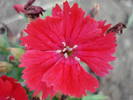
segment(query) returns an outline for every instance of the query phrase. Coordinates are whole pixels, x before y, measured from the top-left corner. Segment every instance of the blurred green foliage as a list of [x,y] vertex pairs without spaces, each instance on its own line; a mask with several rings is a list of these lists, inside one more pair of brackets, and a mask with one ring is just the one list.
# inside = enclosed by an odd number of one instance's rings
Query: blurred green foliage
[[93,95],[89,95],[82,98],[82,100],[106,100],[107,98],[108,97],[103,95],[97,94],[98,95],[91,94]]
[[133,26],[133,10],[132,13],[129,17],[127,26],[129,27]]
[[4,33],[0,34],[0,54],[7,54],[8,52],[7,48],[9,47],[9,41],[8,43],[7,33]]

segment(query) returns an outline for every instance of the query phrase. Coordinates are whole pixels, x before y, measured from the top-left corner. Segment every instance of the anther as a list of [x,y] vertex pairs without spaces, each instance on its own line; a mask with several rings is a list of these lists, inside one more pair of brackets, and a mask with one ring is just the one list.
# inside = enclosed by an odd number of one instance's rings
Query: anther
[[78,47],[78,45],[74,45],[73,48],[74,49]]
[[67,49],[68,48],[65,48],[61,51],[65,52]]
[[61,43],[65,46],[66,46],[66,43],[64,42]]
[[63,51],[60,50],[56,50],[56,53],[61,53]]
[[68,51],[72,51],[74,49],[72,48],[68,48]]
[[64,55],[65,58],[68,58],[68,54],[66,52]]
[[75,60],[80,61],[80,58],[76,57],[75,56]]

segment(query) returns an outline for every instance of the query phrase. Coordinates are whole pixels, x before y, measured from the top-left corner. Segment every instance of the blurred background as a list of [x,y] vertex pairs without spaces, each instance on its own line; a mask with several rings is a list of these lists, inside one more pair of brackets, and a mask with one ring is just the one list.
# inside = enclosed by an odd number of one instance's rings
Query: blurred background
[[[114,67],[114,69],[110,74],[105,77],[101,79],[101,87],[99,91],[100,93],[108,96],[109,97],[108,100],[133,100],[133,44],[132,46],[133,40],[133,0],[71,0],[71,2],[74,2],[75,1],[79,3],[82,8],[88,12],[95,4],[99,4],[100,5],[100,9],[97,16],[96,15],[96,19],[101,20],[99,19],[106,20],[107,20],[108,23],[112,23],[114,25],[118,23],[118,22],[122,22],[126,24],[128,29],[124,30],[123,35],[119,35],[118,38],[118,43],[117,54],[116,52],[117,59],[116,61],[112,63]],[[19,16],[13,8],[12,6],[15,4],[24,4],[28,1],[26,0],[0,0],[0,32],[4,31],[3,30],[3,26],[6,31],[7,31],[9,38],[10,39],[12,40],[12,38],[17,37],[17,36],[25,26],[26,25],[26,21],[20,16]],[[36,5],[40,5],[46,10],[52,7],[57,2],[61,2],[64,0],[36,0]]]

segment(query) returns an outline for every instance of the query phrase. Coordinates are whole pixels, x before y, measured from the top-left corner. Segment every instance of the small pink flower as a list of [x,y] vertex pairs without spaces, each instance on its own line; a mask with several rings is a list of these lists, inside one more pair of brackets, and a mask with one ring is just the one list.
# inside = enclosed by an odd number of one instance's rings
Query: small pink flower
[[47,17],[44,19],[38,19],[34,21],[29,24],[25,31],[28,35],[22,38],[22,44],[26,46],[26,52],[23,56],[21,60],[21,66],[25,67],[25,70],[23,72],[23,77],[26,81],[26,83],[30,89],[35,91],[35,95],[41,92],[43,93],[43,98],[45,98],[49,95],[53,96],[55,93],[60,92],[66,95],[78,97],[85,96],[87,91],[94,93],[99,86],[98,80],[92,75],[88,72],[82,67],[81,62],[86,63],[91,70],[98,76],[104,76],[109,73],[112,68],[112,66],[108,63],[116,58],[111,55],[115,53],[116,43],[116,37],[114,32],[109,32],[111,33],[106,34],[107,30],[110,28],[110,24],[106,25],[104,21],[97,21],[89,16],[85,16],[85,12],[80,8],[76,2],[71,8],[68,3],[69,2],[65,2],[62,10],[59,6],[60,5],[56,5],[52,12],[52,16]]

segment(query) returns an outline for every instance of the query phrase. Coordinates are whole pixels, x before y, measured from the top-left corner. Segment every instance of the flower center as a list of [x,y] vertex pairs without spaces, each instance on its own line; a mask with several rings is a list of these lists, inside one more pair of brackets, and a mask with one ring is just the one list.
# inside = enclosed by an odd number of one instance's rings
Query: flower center
[[62,42],[63,46],[64,46],[63,50],[58,50],[55,52],[63,54],[65,58],[67,58],[73,54],[73,50],[79,46],[75,45],[72,47],[67,46],[65,42]]
[[67,57],[72,55],[73,49],[68,46],[67,46],[62,50],[61,54],[62,52],[66,58],[67,58]]

